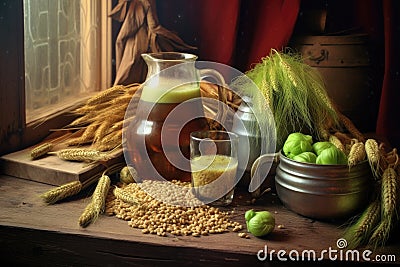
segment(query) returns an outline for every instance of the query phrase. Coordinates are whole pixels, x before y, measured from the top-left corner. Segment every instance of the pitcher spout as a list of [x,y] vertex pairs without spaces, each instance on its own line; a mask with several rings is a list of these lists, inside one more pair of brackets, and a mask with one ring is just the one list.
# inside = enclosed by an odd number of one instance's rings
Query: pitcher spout
[[152,53],[142,53],[141,56],[145,61],[145,62],[152,61],[153,60],[151,54]]
[[141,54],[142,58],[147,62],[156,61],[158,62],[163,61],[170,61],[178,63],[183,62],[185,62],[196,61],[198,57],[196,55],[187,53],[175,52],[156,52],[154,53],[145,53]]

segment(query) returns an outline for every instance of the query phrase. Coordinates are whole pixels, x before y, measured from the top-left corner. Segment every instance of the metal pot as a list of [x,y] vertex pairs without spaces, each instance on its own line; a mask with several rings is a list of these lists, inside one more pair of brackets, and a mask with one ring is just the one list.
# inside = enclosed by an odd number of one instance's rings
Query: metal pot
[[348,217],[353,215],[367,204],[373,183],[371,170],[368,161],[364,161],[349,169],[348,165],[323,165],[297,162],[286,157],[280,152],[280,161],[276,170],[275,182],[277,194],[284,205],[289,209],[301,215],[312,218],[319,219],[339,219]]
[[[261,135],[257,121],[257,119],[252,110],[253,103],[249,97],[244,96],[243,100],[236,113],[233,119],[232,132],[236,133],[239,137],[239,141],[238,156],[239,157],[238,168],[240,170],[246,171],[250,171],[253,163],[260,155],[261,151]],[[254,127],[255,124],[258,127]]]

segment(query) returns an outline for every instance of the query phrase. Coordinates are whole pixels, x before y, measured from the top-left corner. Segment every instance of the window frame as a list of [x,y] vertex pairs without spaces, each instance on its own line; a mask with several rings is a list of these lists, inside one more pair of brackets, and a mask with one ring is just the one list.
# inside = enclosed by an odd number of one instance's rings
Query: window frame
[[[55,129],[63,127],[74,119],[70,111],[83,103],[90,95],[80,99],[61,110],[50,112],[45,119],[38,119],[28,123],[26,122],[25,101],[25,78],[24,45],[24,25],[23,0],[2,0],[3,7],[0,12],[0,36],[8,36],[0,42],[0,155],[19,150],[37,143],[49,135],[51,129]],[[112,0],[102,0],[100,10],[101,24],[100,43],[101,50],[100,83],[100,91],[110,87],[112,83],[112,26],[111,19],[108,14],[112,7]]]

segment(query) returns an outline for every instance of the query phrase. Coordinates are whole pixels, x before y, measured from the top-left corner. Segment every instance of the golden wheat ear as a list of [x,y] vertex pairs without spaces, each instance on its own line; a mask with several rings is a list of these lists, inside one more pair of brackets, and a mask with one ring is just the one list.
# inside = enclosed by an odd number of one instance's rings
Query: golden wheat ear
[[370,167],[374,177],[376,180],[380,178],[379,167],[380,157],[381,157],[378,143],[376,140],[372,139],[368,139],[365,143],[365,149]]
[[50,190],[40,195],[41,198],[48,204],[53,204],[68,197],[78,194],[81,191],[82,187],[82,183],[79,181],[74,181],[60,186],[56,188]]
[[104,212],[105,208],[106,197],[107,197],[111,182],[111,179],[104,172],[99,179],[96,187],[92,195],[91,202],[88,204],[78,220],[80,227],[87,227],[96,220],[100,214]]
[[50,152],[50,154],[54,154],[58,157],[63,160],[72,161],[88,162],[93,161],[103,161],[109,159],[109,157],[108,153],[97,151],[99,150],[84,148],[66,148],[68,149],[64,149],[54,152]]
[[357,142],[353,144],[350,150],[348,157],[348,164],[349,168],[353,167],[354,166],[365,159],[366,156],[365,147],[364,143],[360,142]]
[[53,144],[48,142],[46,142],[34,148],[30,151],[30,156],[32,160],[38,159],[39,158],[45,155],[52,150],[53,146]]
[[348,244],[347,249],[354,249],[366,244],[369,240],[373,232],[380,222],[381,216],[381,202],[378,197],[373,201],[369,205],[353,225],[348,228],[344,234],[344,238],[347,240]]
[[123,202],[127,203],[131,205],[137,205],[139,202],[133,195],[126,191],[118,187],[115,187],[113,191],[114,196],[118,199],[123,201]]

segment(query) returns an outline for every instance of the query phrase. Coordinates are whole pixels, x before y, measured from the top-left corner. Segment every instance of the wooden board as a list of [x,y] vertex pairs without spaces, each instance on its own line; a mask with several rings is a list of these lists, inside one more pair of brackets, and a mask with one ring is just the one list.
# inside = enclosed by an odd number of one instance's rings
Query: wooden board
[[124,160],[121,152],[116,152],[116,157],[106,162],[89,164],[88,163],[67,161],[59,159],[56,155],[51,155],[35,160],[31,160],[30,155],[31,147],[23,150],[2,156],[0,159],[0,173],[39,182],[55,185],[61,185],[70,182],[79,180],[83,183],[92,179],[97,179],[100,174],[109,167],[119,163],[123,164]]

